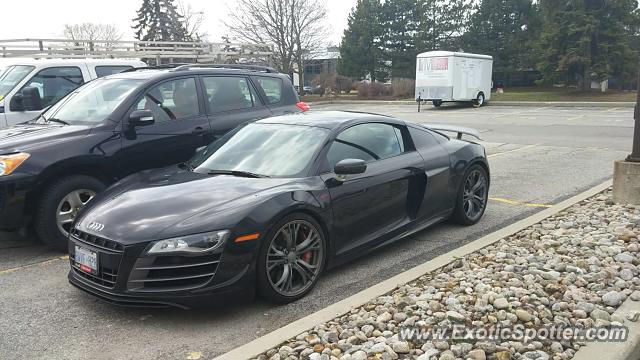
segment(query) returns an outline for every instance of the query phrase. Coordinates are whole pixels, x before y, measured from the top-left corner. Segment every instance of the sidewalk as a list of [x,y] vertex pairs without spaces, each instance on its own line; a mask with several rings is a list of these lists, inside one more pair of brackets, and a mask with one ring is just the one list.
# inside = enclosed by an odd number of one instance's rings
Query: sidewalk
[[[640,278],[637,273],[640,259],[640,207],[613,205],[608,191],[589,198],[510,236],[450,263],[332,320],[318,325],[290,339],[276,348],[266,350],[258,359],[282,360],[288,359],[335,360],[395,359],[442,360],[469,359],[525,359],[529,360],[572,359],[585,340],[537,338],[529,341],[512,339],[451,339],[428,340],[406,337],[408,329],[429,330],[458,325],[476,329],[497,327],[506,328],[523,327],[526,331],[554,325],[586,329],[594,327],[607,328],[629,324],[633,317],[626,318],[614,312],[624,301],[640,301]],[[611,343],[602,342],[598,346],[606,346]],[[612,357],[623,355],[611,352]]]

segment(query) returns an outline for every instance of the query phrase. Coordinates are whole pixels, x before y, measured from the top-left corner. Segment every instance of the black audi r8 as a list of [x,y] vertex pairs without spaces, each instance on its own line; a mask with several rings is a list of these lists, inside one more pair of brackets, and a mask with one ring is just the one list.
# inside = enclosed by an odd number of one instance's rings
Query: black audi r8
[[[264,119],[241,126],[199,151],[188,163],[131,175],[97,196],[79,214],[69,242],[70,264],[69,281],[77,287],[112,303],[139,306],[174,306],[186,308],[208,303],[219,295],[259,294],[271,301],[285,303],[301,298],[312,289],[323,271],[449,218],[461,224],[470,225],[479,221],[485,211],[489,186],[489,169],[484,147],[462,138],[468,135],[480,137],[476,130],[446,126],[412,124],[386,116],[347,112],[313,112]],[[458,133],[453,139],[443,134],[450,130]]]

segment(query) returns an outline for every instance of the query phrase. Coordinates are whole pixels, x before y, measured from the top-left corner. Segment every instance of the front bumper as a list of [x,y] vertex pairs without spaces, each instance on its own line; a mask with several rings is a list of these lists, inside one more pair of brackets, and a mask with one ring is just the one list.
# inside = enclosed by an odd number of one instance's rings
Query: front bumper
[[35,177],[27,175],[15,174],[0,177],[0,230],[14,230],[24,227],[29,224],[30,218],[28,200],[29,195],[35,187]]
[[[223,303],[231,299],[236,302],[240,299],[253,300],[255,286],[253,252],[220,253],[194,257],[176,256],[140,256],[148,243],[124,246],[112,241],[85,234],[81,236],[74,234],[69,241],[69,254],[71,269],[68,275],[70,284],[107,302],[117,305],[136,307],[176,307],[185,309]],[[75,249],[76,245],[97,253],[99,270],[97,274],[88,274],[80,270],[75,264]]]

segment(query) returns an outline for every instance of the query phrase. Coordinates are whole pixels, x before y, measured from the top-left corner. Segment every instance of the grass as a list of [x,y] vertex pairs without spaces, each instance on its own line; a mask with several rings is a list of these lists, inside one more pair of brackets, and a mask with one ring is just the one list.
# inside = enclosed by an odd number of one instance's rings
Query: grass
[[[636,102],[636,91],[609,90],[605,93],[594,91],[583,92],[573,88],[543,87],[513,87],[507,88],[503,94],[492,93],[491,101],[536,101],[587,102]],[[302,101],[311,102],[334,100],[362,100],[357,96],[357,92],[353,91],[349,94],[327,94],[321,97],[318,95],[306,95],[302,97]],[[394,98],[389,97],[386,97],[375,100],[394,100]],[[404,100],[414,100],[413,98],[409,98]]]

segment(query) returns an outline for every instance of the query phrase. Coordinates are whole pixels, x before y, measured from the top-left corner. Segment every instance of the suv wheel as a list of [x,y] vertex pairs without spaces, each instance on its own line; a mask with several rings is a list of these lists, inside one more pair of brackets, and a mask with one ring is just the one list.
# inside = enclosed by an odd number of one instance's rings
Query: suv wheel
[[91,200],[95,195],[106,187],[102,182],[92,177],[81,175],[75,175],[62,178],[50,184],[46,187],[36,210],[36,215],[34,224],[35,230],[40,240],[52,247],[63,251],[67,250],[67,240],[74,220],[79,210]]

